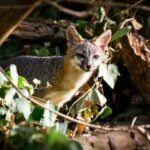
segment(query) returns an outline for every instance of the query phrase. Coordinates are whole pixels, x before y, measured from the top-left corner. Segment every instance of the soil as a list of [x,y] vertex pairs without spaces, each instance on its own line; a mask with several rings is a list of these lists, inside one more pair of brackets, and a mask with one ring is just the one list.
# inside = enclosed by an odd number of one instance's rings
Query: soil
[[[76,135],[75,139],[79,141],[82,145],[84,149],[85,150],[149,150],[150,148],[150,111],[147,106],[141,106],[133,105],[133,104],[128,107],[126,111],[112,119],[109,123],[105,123],[104,126],[109,126],[113,130],[111,131],[98,130],[96,129],[85,134],[80,135]],[[134,125],[130,125],[135,121]]]

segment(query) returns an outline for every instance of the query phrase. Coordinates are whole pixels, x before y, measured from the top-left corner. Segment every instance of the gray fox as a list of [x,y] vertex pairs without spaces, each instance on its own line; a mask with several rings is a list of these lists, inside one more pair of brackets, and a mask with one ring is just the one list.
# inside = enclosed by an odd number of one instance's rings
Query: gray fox
[[81,37],[81,36],[76,30],[73,26],[69,26],[66,33],[68,44],[68,48],[66,56],[51,56],[47,57],[25,56],[20,56],[7,60],[1,64],[4,69],[10,66],[10,64],[16,64],[17,68],[19,74],[27,78],[27,79],[32,85],[34,77],[42,81],[40,87],[46,87],[48,81],[52,87],[40,89],[35,90],[35,96],[41,97],[45,100],[50,100],[54,104],[60,107],[65,103],[71,99],[80,87],[84,85],[89,79],[102,61],[106,49],[111,38],[111,30],[106,31],[99,36],[91,40],[87,40]]

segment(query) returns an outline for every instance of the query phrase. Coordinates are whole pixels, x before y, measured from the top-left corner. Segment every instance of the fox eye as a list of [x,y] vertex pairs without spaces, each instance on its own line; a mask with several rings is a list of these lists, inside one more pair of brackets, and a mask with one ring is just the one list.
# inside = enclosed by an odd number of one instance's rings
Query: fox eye
[[81,58],[85,58],[86,57],[82,54],[78,53],[77,55],[76,53],[76,56]]
[[99,55],[95,55],[94,54],[93,59],[98,59],[99,57]]

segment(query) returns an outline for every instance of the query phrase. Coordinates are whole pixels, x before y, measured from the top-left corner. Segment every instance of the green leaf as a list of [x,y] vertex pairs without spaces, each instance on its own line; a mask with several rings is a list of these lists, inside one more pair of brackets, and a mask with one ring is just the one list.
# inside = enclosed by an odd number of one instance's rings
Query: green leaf
[[47,47],[51,46],[51,43],[50,42],[46,42],[45,41],[44,46]]
[[68,150],[83,150],[83,149],[80,143],[74,140],[70,140],[70,142],[69,140],[67,144],[68,146]]
[[18,76],[17,69],[15,65],[10,65],[10,76],[12,80],[13,84],[17,86],[18,84]]
[[28,120],[31,113],[32,112],[31,105],[30,101],[29,101],[26,99],[22,97],[18,98],[16,98],[16,102],[17,110],[24,115],[25,119]]
[[6,86],[5,87],[5,83],[4,86],[0,87],[0,97],[3,98],[4,98],[7,92],[10,87]]
[[103,119],[112,114],[112,109],[110,107],[106,106],[103,108],[102,108],[100,117]]
[[0,88],[4,85],[5,81],[7,81],[6,77],[0,72]]
[[77,23],[76,24],[81,27],[85,27],[88,23],[87,21],[83,20],[77,20]]
[[98,7],[97,12],[98,10],[99,21],[100,23],[104,21],[106,14],[104,7]]
[[35,106],[30,116],[30,120],[33,120],[40,121],[40,120],[42,117],[44,110],[43,108],[36,106]]
[[0,117],[6,114],[6,110],[2,107],[0,107]]
[[55,123],[57,115],[48,110],[47,109],[51,108],[49,109],[55,110],[55,106],[49,101],[48,100],[45,106],[46,108],[48,108],[44,110],[43,117],[40,121],[40,124],[41,122],[44,126],[49,127],[53,127]]
[[[10,111],[13,112],[17,112],[17,111],[21,113],[23,113],[24,116],[27,121],[31,113],[31,105],[29,101],[24,98],[19,94],[17,93],[16,89],[12,88],[10,88],[6,94],[4,98],[4,99],[6,106],[8,106]],[[24,95],[28,97],[29,95],[28,91],[25,89],[23,89],[21,90]]]
[[0,124],[1,128],[2,126],[6,126],[8,122],[7,122],[6,118],[1,118],[0,120]]
[[12,112],[16,112],[16,107],[17,109],[15,100],[16,90],[14,88],[10,88],[7,92],[4,98],[4,103],[5,101],[6,107],[7,105]]
[[56,123],[55,127],[56,125],[56,131],[60,132],[61,133],[66,134],[68,125],[68,122],[67,121],[63,123],[57,122]]
[[18,87],[22,88],[26,88],[28,86],[28,82],[23,76],[19,76],[18,81]]
[[51,148],[56,142],[60,144],[66,142],[67,142],[67,138],[64,134],[60,133],[57,132],[55,128],[51,128],[49,131],[49,134],[48,143]]
[[112,115],[112,109],[110,107],[106,106],[104,106],[101,110],[92,121],[92,122],[96,120],[100,115],[101,119],[103,119],[110,115],[111,113]]
[[19,98],[21,99],[16,99],[17,106],[17,110],[24,115],[25,119],[28,120],[30,115],[32,111],[31,112],[32,108],[31,110],[31,105],[29,101],[24,98]]
[[131,31],[132,27],[130,26],[125,26],[127,27],[123,27],[122,29],[119,29],[116,33],[112,35],[111,41],[115,41],[127,34],[127,32]]
[[37,56],[48,56],[49,55],[49,51],[47,47],[45,46],[42,47],[38,49],[39,48],[34,48],[34,52],[35,52]]
[[113,89],[117,80],[117,77],[121,75],[120,74],[117,66],[113,64],[105,65],[107,64],[100,64],[99,68],[99,72],[98,76],[101,77],[103,77],[104,81]]
[[29,81],[25,80],[27,79],[22,76],[19,76],[18,79],[18,87],[28,89],[29,93],[32,94],[34,93],[34,90],[32,85],[27,82]]
[[113,26],[116,25],[116,21],[113,20],[109,18],[106,18],[107,23],[109,26]]
[[96,103],[100,105],[101,106],[103,106],[107,101],[105,97],[100,93],[100,91],[94,88],[93,88],[89,94],[88,93],[88,98],[92,100]]
[[149,28],[150,26],[150,15],[147,19],[147,22]]

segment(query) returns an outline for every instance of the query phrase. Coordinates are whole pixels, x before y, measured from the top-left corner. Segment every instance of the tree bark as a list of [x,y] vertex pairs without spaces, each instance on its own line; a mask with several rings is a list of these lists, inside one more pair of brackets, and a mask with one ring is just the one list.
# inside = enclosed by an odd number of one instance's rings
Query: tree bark
[[1,0],[0,3],[0,16],[1,20],[0,27],[0,45],[4,42],[7,37],[13,32],[20,22],[28,16],[43,0]]
[[139,92],[141,95],[145,103],[150,104],[150,40],[143,39],[145,38],[141,36],[136,33],[133,33],[129,32],[126,37],[123,38],[122,43],[122,52],[124,60],[130,75],[131,80],[136,88]]

